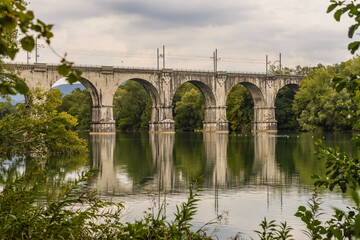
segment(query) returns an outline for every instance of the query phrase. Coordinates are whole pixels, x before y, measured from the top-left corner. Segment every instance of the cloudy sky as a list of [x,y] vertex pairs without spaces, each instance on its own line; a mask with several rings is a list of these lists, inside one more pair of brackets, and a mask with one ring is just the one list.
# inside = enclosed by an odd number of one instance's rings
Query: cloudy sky
[[[29,9],[34,10],[36,16],[46,22],[54,24],[55,37],[52,45],[59,54],[68,53],[68,58],[78,64],[147,67],[156,67],[156,49],[166,45],[166,67],[177,69],[192,69],[213,70],[213,64],[211,58],[213,51],[218,48],[218,69],[226,71],[257,72],[265,72],[265,58],[268,54],[270,62],[276,62],[281,51],[283,65],[292,67],[297,65],[310,66],[318,63],[331,64],[349,59],[351,56],[346,49],[348,43],[347,32],[349,21],[336,22],[331,15],[325,13],[330,0],[190,0],[54,0],[30,0]],[[39,62],[55,63],[59,61],[46,46],[39,48]],[[25,54],[20,54],[17,61],[27,62]],[[35,55],[31,54],[30,62],[35,61]]]

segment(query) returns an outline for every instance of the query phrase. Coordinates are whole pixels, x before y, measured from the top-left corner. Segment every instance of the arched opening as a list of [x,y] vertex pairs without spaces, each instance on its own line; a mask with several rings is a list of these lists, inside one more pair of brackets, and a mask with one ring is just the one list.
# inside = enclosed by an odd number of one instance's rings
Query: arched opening
[[215,98],[209,87],[203,83],[198,81],[188,81],[177,88],[177,89],[173,97],[172,105],[173,107],[173,115],[175,123],[175,129],[178,131],[190,131],[201,130],[206,127],[203,125],[215,122],[215,115],[212,111],[212,107],[216,106]]
[[298,90],[299,86],[294,84],[290,84],[285,86],[279,90],[276,96],[275,103],[275,117],[277,121],[277,124],[278,130],[298,130],[299,128],[299,124],[296,118],[295,112],[293,111],[293,107],[294,99],[295,95]]
[[85,79],[82,79],[81,82],[77,82],[73,84],[68,83],[65,78],[61,78],[53,84],[52,89],[60,92],[61,96],[62,104],[56,109],[60,112],[66,112],[71,115],[77,118],[78,124],[76,127],[77,130],[89,130],[91,121],[92,107],[94,103],[98,103],[98,98],[95,89],[90,82]]
[[159,96],[157,91],[153,85],[147,81],[143,79],[131,79],[123,83],[116,91],[114,95],[113,103],[114,107],[114,119],[116,122],[116,129],[122,131],[145,131],[149,130],[149,123],[158,121],[157,111],[156,107],[159,103]]
[[231,89],[227,96],[226,104],[227,108],[226,112],[229,123],[231,131],[240,132],[247,132],[251,131],[252,127],[252,123],[254,119],[254,107],[260,107],[265,105],[265,101],[261,92],[254,84],[246,82],[235,85],[232,89]]

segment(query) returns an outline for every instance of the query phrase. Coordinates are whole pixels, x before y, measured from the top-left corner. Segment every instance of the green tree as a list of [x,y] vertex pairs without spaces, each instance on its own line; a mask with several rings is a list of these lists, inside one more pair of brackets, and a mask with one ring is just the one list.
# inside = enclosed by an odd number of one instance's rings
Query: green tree
[[349,93],[345,92],[340,94],[335,91],[334,86],[329,79],[336,75],[335,68],[330,66],[325,69],[320,69],[309,73],[300,84],[300,88],[295,97],[293,108],[298,120],[301,130],[307,131],[324,130],[334,130],[351,129],[351,125],[346,116],[339,114],[342,110],[346,109],[346,104],[351,105],[351,97]]
[[81,130],[88,129],[89,129],[91,120],[91,105],[92,107],[91,99],[90,95],[86,89],[82,90],[78,88],[74,89],[71,94],[69,94],[65,95],[62,99],[62,104],[56,109],[60,112],[66,112],[71,115],[78,119],[78,125],[74,127]]
[[295,94],[294,90],[290,88],[285,86],[284,88],[280,89],[277,95],[277,97],[275,101],[275,117],[277,121],[278,129],[289,130],[297,130],[299,127],[298,120],[297,122],[296,116],[293,110],[293,106]]
[[174,110],[175,129],[183,131],[189,131],[198,130],[202,129],[202,123],[204,119],[204,108],[205,104],[204,102],[204,98],[201,92],[196,87],[189,83],[185,83],[177,92],[174,97],[173,104],[175,105]]
[[151,101],[149,96],[147,92],[141,84],[131,80],[128,80],[126,84],[119,87],[116,92],[114,98],[114,118],[117,123],[117,129],[125,131],[130,131],[147,130],[151,112],[150,111]]
[[231,131],[238,131],[242,132],[250,130],[253,118],[253,108],[254,104],[251,96],[249,92],[246,88],[239,84],[233,87],[228,96],[226,101],[227,109],[227,118],[230,124]]
[[64,112],[59,112],[55,109],[61,104],[60,91],[56,90],[45,92],[39,90],[32,94],[32,103],[31,107],[27,108],[23,106],[17,109],[15,113],[7,115],[0,120],[0,142],[2,143],[0,147],[0,158],[4,159],[8,159],[15,155],[22,156],[42,156],[62,154],[74,154],[86,151],[85,141],[80,139],[77,133],[69,130],[77,124],[77,119]]
[[280,66],[278,65],[271,64],[269,67],[269,72],[273,74],[281,74],[300,75],[306,75],[312,71],[314,71],[320,69],[325,69],[325,66],[320,63],[316,66],[312,67],[307,66],[301,67],[303,66],[298,65],[293,68],[287,67],[286,66],[281,68],[281,70],[280,71]]
[[15,112],[15,105],[12,104],[10,100],[5,101],[1,102],[0,103],[0,119],[1,119],[7,115],[12,113]]

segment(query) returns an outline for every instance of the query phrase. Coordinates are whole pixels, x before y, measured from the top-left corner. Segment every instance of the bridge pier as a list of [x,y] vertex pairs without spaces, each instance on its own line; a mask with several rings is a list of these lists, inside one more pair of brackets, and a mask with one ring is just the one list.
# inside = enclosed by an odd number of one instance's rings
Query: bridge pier
[[[175,121],[173,120],[172,107],[173,106],[158,106],[152,109],[156,114],[154,114],[159,116],[153,118],[156,119],[149,122],[149,132],[152,133],[174,133],[175,131]],[[162,119],[160,120],[156,120],[157,119]]]
[[216,107],[205,107],[204,119],[203,124],[203,131],[206,132],[212,132],[216,131],[217,127],[216,118]]
[[110,134],[115,134],[116,129],[115,126],[115,122],[113,118],[113,106],[93,106],[92,109],[92,120],[90,124],[90,134],[101,134],[105,133]]
[[269,107],[265,106],[267,107],[254,107],[254,120],[252,123],[252,132],[277,132],[277,122],[275,118],[275,107]]
[[216,107],[212,106],[210,107],[205,107],[205,112],[203,124],[203,131],[206,132],[223,132],[228,133],[229,131],[229,123],[226,119],[226,107]]

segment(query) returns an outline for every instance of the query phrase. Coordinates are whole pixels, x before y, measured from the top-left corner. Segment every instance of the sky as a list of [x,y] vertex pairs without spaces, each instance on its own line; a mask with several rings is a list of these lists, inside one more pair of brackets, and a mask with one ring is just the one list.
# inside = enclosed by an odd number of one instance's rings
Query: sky
[[[330,0],[190,0],[70,0],[31,0],[28,8],[34,11],[36,17],[48,23],[54,24],[52,46],[60,55],[67,53],[68,59],[79,65],[115,66],[147,68],[157,68],[156,49],[165,46],[165,67],[176,69],[213,70],[213,62],[211,58],[216,48],[218,52],[218,70],[237,72],[265,72],[266,54],[271,64],[278,64],[280,52],[283,66],[293,67],[297,65],[306,66],[313,66],[319,63],[326,65],[348,60],[352,57],[346,47],[350,41],[347,37],[347,30],[351,22],[345,18],[340,22],[336,22],[331,14],[325,14]],[[58,63],[59,59],[43,42],[39,41],[38,62]],[[15,61],[26,62],[26,53],[21,53]],[[29,63],[35,62],[35,53],[30,53]],[[162,58],[159,65],[162,69]]]

